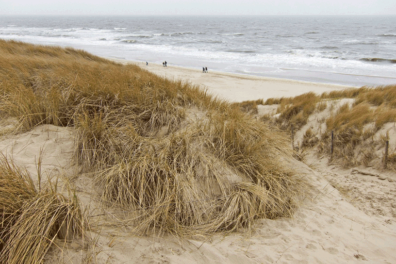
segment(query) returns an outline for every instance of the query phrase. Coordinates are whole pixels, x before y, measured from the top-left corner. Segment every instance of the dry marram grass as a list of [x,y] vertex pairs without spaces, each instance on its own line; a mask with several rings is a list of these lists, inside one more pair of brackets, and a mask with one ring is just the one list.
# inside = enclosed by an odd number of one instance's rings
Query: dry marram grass
[[[18,118],[22,125],[21,130],[27,130],[41,124],[50,124],[75,127],[77,131],[76,158],[86,171],[94,171],[96,183],[100,186],[102,202],[107,205],[113,205],[131,212],[128,220],[138,233],[172,233],[177,235],[197,233],[229,232],[242,227],[251,228],[254,219],[262,217],[275,218],[291,215],[295,206],[295,195],[303,185],[300,179],[286,167],[281,165],[281,158],[291,157],[292,152],[289,141],[281,131],[271,129],[265,124],[242,112],[239,107],[211,97],[204,91],[189,84],[164,79],[133,65],[120,65],[77,50],[37,46],[11,41],[0,41],[0,69],[1,85],[0,110],[9,116]],[[254,110],[254,102],[251,108],[248,104],[245,108]]]
[[[374,154],[376,145],[383,144],[378,141],[374,142],[373,135],[377,132],[387,123],[392,122],[396,122],[396,85],[390,85],[373,88],[364,87],[356,89],[348,89],[340,91],[334,91],[318,95],[311,93],[304,94],[293,98],[282,98],[268,99],[264,104],[280,104],[278,111],[280,115],[275,121],[279,128],[283,130],[288,130],[292,127],[299,129],[306,124],[309,117],[313,113],[315,109],[319,112],[326,110],[329,101],[332,114],[326,120],[326,131],[314,132],[310,129],[306,130],[303,138],[302,147],[311,147],[317,145],[319,153],[325,153],[330,154],[330,140],[332,130],[334,134],[334,145],[333,162],[338,162],[344,166],[348,167],[362,164],[368,166],[371,160],[377,157]],[[331,101],[335,102],[343,98],[351,98],[355,99],[353,105],[345,104],[335,111],[331,109],[333,105]],[[373,127],[369,129],[364,128],[373,123]],[[261,119],[268,123],[268,116]]]
[[0,205],[1,219],[0,242],[0,262],[13,264],[26,263],[42,263],[45,255],[56,240],[65,241],[81,236],[84,231],[85,223],[76,196],[70,199],[58,193],[55,185],[44,186],[37,191],[32,180],[28,174],[3,158],[0,163]]

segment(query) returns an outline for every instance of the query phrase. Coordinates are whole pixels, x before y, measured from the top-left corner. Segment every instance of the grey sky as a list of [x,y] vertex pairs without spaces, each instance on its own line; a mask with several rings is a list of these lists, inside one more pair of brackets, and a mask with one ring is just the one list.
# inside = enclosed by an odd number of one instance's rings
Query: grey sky
[[0,0],[0,15],[396,15],[396,0],[293,0],[180,0]]

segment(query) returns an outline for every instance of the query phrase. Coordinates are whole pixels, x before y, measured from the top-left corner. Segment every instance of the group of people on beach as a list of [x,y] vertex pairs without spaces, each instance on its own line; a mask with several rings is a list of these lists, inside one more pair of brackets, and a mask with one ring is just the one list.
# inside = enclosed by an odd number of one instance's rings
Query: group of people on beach
[[[201,68],[203,69],[203,73],[207,73],[208,72],[208,68],[206,67]],[[167,67],[167,61],[165,61],[162,63],[163,67]],[[148,62],[146,60],[146,66],[148,66]]]

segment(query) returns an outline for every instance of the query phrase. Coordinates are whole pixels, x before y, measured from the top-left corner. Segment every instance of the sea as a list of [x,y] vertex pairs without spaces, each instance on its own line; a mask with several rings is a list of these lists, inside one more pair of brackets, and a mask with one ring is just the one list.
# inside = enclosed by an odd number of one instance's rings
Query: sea
[[207,66],[209,71],[215,71],[314,82],[346,85],[351,86],[374,86],[396,84],[396,16],[1,16],[0,21],[0,38],[45,45],[68,47],[85,50],[98,56],[154,63],[161,63],[166,60],[169,65],[200,69]]

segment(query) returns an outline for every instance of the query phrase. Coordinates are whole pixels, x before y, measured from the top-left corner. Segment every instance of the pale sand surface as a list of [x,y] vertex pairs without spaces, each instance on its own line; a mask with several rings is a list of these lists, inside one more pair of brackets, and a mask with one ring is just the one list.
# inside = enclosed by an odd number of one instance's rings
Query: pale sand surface
[[[138,237],[128,234],[129,227],[109,227],[93,228],[97,239],[95,258],[98,263],[178,263],[182,264],[195,263],[361,263],[396,263],[396,226],[394,217],[380,215],[377,210],[396,208],[396,183],[371,177],[350,174],[350,170],[346,171],[327,167],[324,160],[313,158],[311,168],[297,160],[284,160],[293,164],[296,173],[309,180],[315,189],[313,198],[303,200],[300,207],[293,218],[272,220],[264,219],[258,220],[252,235],[240,231],[226,236],[218,235],[207,238],[200,237],[184,239],[179,239],[169,236],[160,238],[152,237]],[[0,150],[14,159],[18,165],[25,166],[35,176],[35,165],[42,149],[44,171],[54,176],[59,173],[72,179],[74,172],[70,171],[70,162],[73,151],[73,131],[69,128],[63,128],[50,125],[45,125],[23,134],[9,137],[0,142]],[[90,219],[94,224],[98,219],[92,209],[99,206],[92,187],[92,178],[83,176],[76,180],[77,193],[84,205],[91,206]],[[348,185],[361,191],[365,197],[374,199],[374,208],[360,204],[356,206],[334,188],[327,178],[336,182],[348,180]],[[71,244],[71,249],[64,251],[62,255],[65,263],[81,263],[84,257],[78,244]],[[47,263],[53,263],[55,256],[51,256]],[[387,176],[396,180],[395,174]],[[363,193],[371,185],[370,191]]]
[[233,102],[240,102],[250,100],[265,99],[279,97],[291,97],[310,92],[314,92],[318,94],[329,91],[350,88],[349,86],[306,82],[282,79],[271,78],[237,74],[218,72],[213,72],[208,69],[208,73],[203,73],[201,69],[195,69],[172,66],[164,67],[161,65],[150,63],[147,67],[145,63],[129,61],[117,59],[110,59],[120,63],[129,63],[138,65],[147,70],[160,76],[173,80],[180,80],[194,84],[208,90],[209,93],[223,99]]
[[[382,177],[366,176],[352,173],[334,166],[327,166],[327,158],[319,158],[314,155],[308,155],[305,164],[296,160],[285,160],[284,163],[291,163],[297,174],[307,179],[313,186],[313,195],[303,199],[293,218],[289,219],[284,218],[274,220],[264,219],[258,220],[252,234],[241,231],[228,235],[216,235],[212,237],[196,237],[179,239],[171,236],[159,237],[137,237],[130,234],[130,227],[122,226],[104,225],[113,215],[104,218],[105,211],[101,205],[91,176],[79,173],[79,168],[73,161],[75,131],[71,128],[67,128],[44,125],[22,134],[8,136],[0,140],[0,152],[13,159],[15,163],[28,169],[37,182],[36,164],[41,154],[44,174],[68,179],[76,185],[78,195],[83,205],[89,207],[89,215],[92,225],[92,234],[97,240],[91,256],[95,263],[178,263],[182,264],[203,263],[368,263],[396,263],[396,173],[372,171]],[[159,66],[149,65],[150,71],[165,75],[168,78],[181,78],[186,81],[207,86],[208,90],[222,98],[234,101],[252,100],[277,96],[292,96],[309,91],[322,92],[340,88],[340,87],[276,80],[269,80],[257,77],[242,77],[231,74],[215,73],[204,74],[198,71],[173,67],[163,68]],[[86,250],[77,242],[73,242],[68,250],[64,250],[62,254],[52,251],[46,263],[55,263],[56,258],[62,258],[64,263],[86,263]],[[274,107],[260,109],[261,113],[273,113]],[[2,127],[8,130],[13,122]],[[286,94],[279,90],[282,88],[290,91]],[[349,190],[343,194],[341,190]]]

